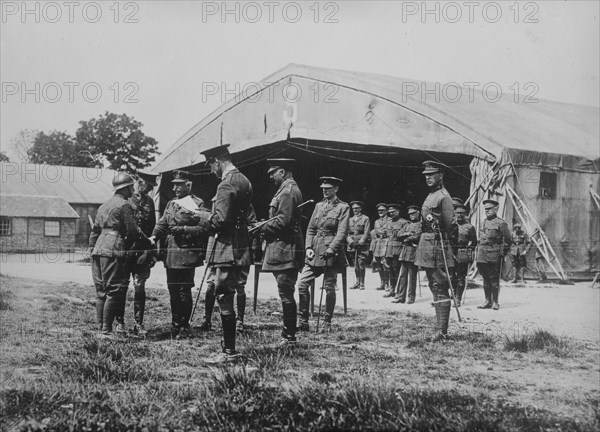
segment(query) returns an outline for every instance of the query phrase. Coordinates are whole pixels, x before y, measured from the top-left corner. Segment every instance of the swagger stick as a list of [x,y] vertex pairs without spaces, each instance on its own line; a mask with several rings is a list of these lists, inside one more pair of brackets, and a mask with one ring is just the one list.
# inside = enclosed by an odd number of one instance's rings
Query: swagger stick
[[443,259],[445,267],[446,275],[448,280],[453,302],[457,313],[459,322],[463,322],[462,321],[460,314],[456,301],[456,296],[453,287],[448,267],[446,256],[445,245],[443,237],[443,233],[440,231],[439,233]]
[[213,260],[215,252],[218,235],[217,232],[214,237],[213,247],[212,247],[210,255],[205,268],[204,274],[202,278],[201,282],[195,303],[190,317],[190,322],[192,322],[194,314],[198,304],[200,297],[202,288],[206,278],[207,273],[209,269],[212,260]]

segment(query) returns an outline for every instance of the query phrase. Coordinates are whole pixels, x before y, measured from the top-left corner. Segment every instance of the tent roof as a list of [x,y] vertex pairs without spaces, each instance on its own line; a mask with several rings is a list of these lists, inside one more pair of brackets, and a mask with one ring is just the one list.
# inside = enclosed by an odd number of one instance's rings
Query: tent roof
[[[506,89],[498,100],[494,101],[493,87],[486,93],[477,87],[471,89],[452,84],[439,84],[374,74],[290,64],[258,83],[245,86],[246,90],[221,106],[183,135],[158,161],[154,169],[161,172],[195,164],[203,160],[200,151],[222,143],[231,142],[231,151],[236,153],[249,148],[294,138],[313,140],[379,145],[420,150],[427,152],[455,152],[495,161],[507,150],[512,154],[519,151],[574,156],[566,161],[581,159],[593,162],[599,160],[600,108],[541,100],[523,95],[517,98]],[[565,158],[547,159],[547,164],[565,165]],[[289,93],[284,97],[286,83],[295,88],[298,96]],[[292,126],[286,117],[292,118]]]
[[27,196],[13,195],[7,195],[3,193],[0,197],[0,215],[7,217],[26,217],[49,218],[63,218],[78,219],[79,215],[73,210],[66,200],[61,197],[55,196],[37,196],[31,195]]
[[106,201],[112,194],[112,180],[116,172],[109,169],[88,168],[82,167],[48,165],[2,162],[0,166],[0,174],[2,178],[2,194],[50,196],[60,196],[69,203],[88,204],[100,204]]

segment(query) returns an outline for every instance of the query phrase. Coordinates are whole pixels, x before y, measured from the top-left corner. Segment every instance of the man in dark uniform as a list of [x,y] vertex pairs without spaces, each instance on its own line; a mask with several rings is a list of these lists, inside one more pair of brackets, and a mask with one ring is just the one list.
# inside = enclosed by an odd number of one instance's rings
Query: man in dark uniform
[[170,296],[171,312],[172,316],[171,329],[172,336],[178,339],[185,339],[191,336],[189,321],[193,305],[191,290],[194,285],[195,269],[202,265],[206,249],[206,240],[198,226],[199,212],[206,209],[203,200],[191,193],[191,183],[189,173],[182,171],[175,171],[172,183],[176,197],[168,202],[164,214],[153,229],[152,237],[164,241],[166,252],[162,253],[166,270],[168,288]]
[[402,246],[402,241],[396,236],[408,222],[406,219],[400,217],[401,204],[389,204],[388,209],[389,222],[388,224],[387,233],[388,243],[386,253],[386,260],[389,271],[389,290],[383,297],[395,297],[398,286],[398,280],[401,264],[399,260],[399,256]]
[[496,216],[499,204],[497,201],[490,199],[482,201],[485,209],[486,218],[482,223],[479,232],[479,238],[476,256],[477,267],[483,278],[484,291],[485,295],[485,302],[477,308],[484,309],[493,308],[495,311],[499,309],[498,299],[499,295],[501,270],[501,264],[511,244],[511,236],[506,222]]
[[223,332],[222,352],[206,363],[220,363],[235,362],[239,360],[239,354],[236,350],[236,313],[234,307],[234,295],[244,290],[251,261],[250,239],[248,232],[248,220],[252,211],[253,190],[250,181],[233,164],[228,148],[230,144],[224,144],[202,152],[211,170],[221,181],[217,187],[213,209],[209,214],[203,216],[200,222],[203,231],[213,236],[209,241],[207,250],[210,258],[207,264],[215,269],[214,280],[216,297],[220,310]]
[[369,254],[369,243],[370,221],[368,216],[362,214],[363,205],[363,201],[352,201],[350,205],[354,215],[349,220],[348,248],[347,252],[351,262],[353,262],[356,279],[356,284],[350,288],[365,290],[366,261]]
[[530,240],[528,235],[522,229],[522,224],[517,222],[513,225],[512,242],[510,249],[511,262],[515,272],[512,283],[517,283],[519,276],[523,284],[524,282],[524,274],[527,267],[526,254],[529,249]]
[[466,288],[466,279],[469,268],[473,261],[474,257],[474,250],[477,244],[476,230],[467,220],[467,208],[462,204],[455,205],[455,213],[458,226],[458,235],[457,246],[456,263],[453,281],[453,285],[455,290],[457,307],[461,305],[463,295]]
[[[443,184],[443,170],[445,166],[439,162],[427,161],[423,163],[425,179],[430,191],[422,206],[421,217],[422,232],[416,253],[415,264],[421,267],[425,270],[433,296],[437,322],[437,334],[432,341],[441,341],[449,339],[447,333],[451,306],[449,292],[449,275],[446,271],[446,265],[451,273],[454,265],[453,253],[451,247],[456,242],[457,230],[454,218],[454,210],[451,198]],[[446,248],[442,250],[442,239]],[[446,263],[443,261],[445,252]]]
[[346,265],[345,248],[349,223],[349,205],[337,198],[337,193],[342,180],[334,177],[320,177],[324,200],[316,204],[308,226],[305,243],[306,255],[306,263],[301,274],[298,288],[299,296],[299,330],[309,331],[309,314],[310,294],[309,287],[316,277],[324,274],[323,288],[326,292],[326,299],[323,331],[330,331],[336,300],[336,283],[338,269]]
[[421,229],[420,212],[418,206],[412,205],[408,207],[409,222],[403,226],[397,236],[402,245],[398,258],[401,265],[399,277],[399,290],[392,303],[405,303],[408,287],[408,304],[415,303],[418,266],[414,265],[416,249],[421,235]]
[[92,275],[97,295],[96,312],[98,325],[102,337],[110,337],[113,333],[113,320],[123,313],[129,279],[129,275],[126,266],[126,258],[127,252],[135,242],[145,248],[150,247],[152,242],[146,237],[136,224],[131,206],[127,200],[132,196],[134,189],[134,179],[126,173],[120,172],[114,176],[113,183],[114,195],[98,209],[93,229],[90,234],[89,243],[92,259]]
[[266,247],[262,266],[262,270],[272,272],[277,282],[278,292],[281,299],[283,314],[282,344],[292,344],[296,342],[297,307],[294,297],[295,285],[304,262],[304,242],[300,226],[301,210],[298,206],[303,202],[302,194],[290,170],[295,161],[291,159],[268,159],[267,161],[270,165],[268,172],[270,178],[278,188],[269,206],[269,219],[273,219],[263,225],[260,230],[260,235],[266,240]]
[[[156,253],[155,248],[147,249],[139,247],[136,243],[133,248],[136,251],[130,255],[128,262],[128,270],[132,276],[134,288],[134,313],[135,325],[133,329],[133,335],[146,336],[147,333],[143,323],[146,297],[145,284],[156,261]],[[146,236],[150,237],[156,222],[155,207],[153,199],[149,194],[156,185],[156,177],[159,175],[148,171],[138,170],[137,174],[138,178],[136,183],[137,189],[129,200],[137,225]],[[120,317],[122,323],[124,324],[124,317]]]
[[377,290],[386,290],[389,286],[389,269],[388,264],[385,258],[388,243],[387,232],[389,221],[387,213],[388,211],[388,205],[384,203],[380,203],[376,206],[379,217],[374,223],[374,228],[371,234],[374,242],[373,247],[373,268],[377,269],[379,273],[381,282]]

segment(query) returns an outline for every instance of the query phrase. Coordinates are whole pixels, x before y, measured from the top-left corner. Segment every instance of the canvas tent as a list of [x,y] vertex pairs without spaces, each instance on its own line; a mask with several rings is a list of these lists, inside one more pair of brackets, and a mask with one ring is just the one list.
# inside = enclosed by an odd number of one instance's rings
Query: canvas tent
[[541,241],[545,238],[565,276],[592,275],[600,268],[600,210],[593,198],[600,188],[599,108],[540,100],[530,96],[495,93],[488,88],[461,87],[457,84],[438,84],[379,75],[290,64],[258,83],[249,83],[241,93],[218,108],[182,136],[161,158],[153,169],[164,174],[160,194],[168,198],[170,171],[183,168],[198,174],[199,194],[208,200],[217,181],[208,175],[200,152],[220,143],[230,143],[238,166],[251,178],[257,191],[256,209],[266,208],[272,189],[268,185],[265,159],[271,156],[298,158],[297,178],[307,198],[318,196],[318,175],[334,174],[346,179],[340,195],[345,199],[361,198],[371,204],[380,199],[420,204],[427,192],[420,175],[420,164],[427,159],[439,160],[449,166],[445,183],[451,194],[469,199],[473,222],[478,223],[482,216],[480,201],[491,196],[501,202],[500,213],[509,224],[522,218],[526,229]]

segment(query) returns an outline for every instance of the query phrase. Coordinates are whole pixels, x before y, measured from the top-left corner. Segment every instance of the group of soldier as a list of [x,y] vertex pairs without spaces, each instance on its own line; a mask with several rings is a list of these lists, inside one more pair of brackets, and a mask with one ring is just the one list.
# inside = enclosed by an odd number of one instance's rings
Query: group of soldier
[[[368,256],[373,255],[373,269],[380,274],[380,288],[396,303],[414,303],[419,267],[425,271],[432,294],[437,319],[435,340],[446,340],[452,295],[458,307],[465,289],[467,272],[474,259],[484,279],[485,303],[479,307],[498,309],[499,279],[502,259],[511,244],[517,245],[515,268],[520,269],[529,239],[516,229],[516,239],[512,239],[506,223],[496,216],[498,204],[495,200],[484,200],[486,216],[479,233],[479,244],[474,229],[467,221],[467,209],[461,200],[452,200],[443,183],[445,165],[430,161],[425,162],[423,173],[430,192],[422,206],[408,205],[408,221],[400,217],[400,204],[377,204],[378,216],[371,231],[370,219],[362,213],[363,203],[355,200],[348,205],[337,196],[343,180],[333,177],[321,177],[322,200],[316,204],[304,238],[300,225],[304,205],[302,193],[292,174],[293,159],[268,159],[268,175],[278,189],[269,205],[269,219],[258,223],[252,203],[253,190],[250,181],[234,165],[226,144],[202,152],[211,171],[220,181],[210,207],[191,193],[192,185],[188,172],[175,171],[172,181],[175,198],[169,201],[160,219],[156,222],[154,203],[148,194],[156,184],[156,173],[137,171],[137,191],[130,175],[121,172],[113,179],[114,195],[99,208],[90,238],[92,273],[97,295],[97,321],[100,338],[108,338],[124,333],[125,302],[130,276],[135,284],[133,334],[144,337],[145,282],[157,260],[164,261],[171,308],[171,337],[179,339],[190,337],[190,319],[194,309],[192,295],[196,268],[205,264],[208,272],[204,319],[199,329],[209,331],[215,301],[219,304],[222,329],[222,351],[215,356],[214,362],[236,362],[236,332],[244,331],[245,289],[251,263],[251,245],[255,237],[263,246],[262,272],[273,272],[281,301],[283,318],[281,345],[296,345],[296,331],[309,331],[310,285],[322,274],[325,299],[322,331],[330,331],[336,302],[337,273],[350,261],[354,263],[356,279],[354,289],[364,289]],[[298,284],[298,304],[293,296]]]

